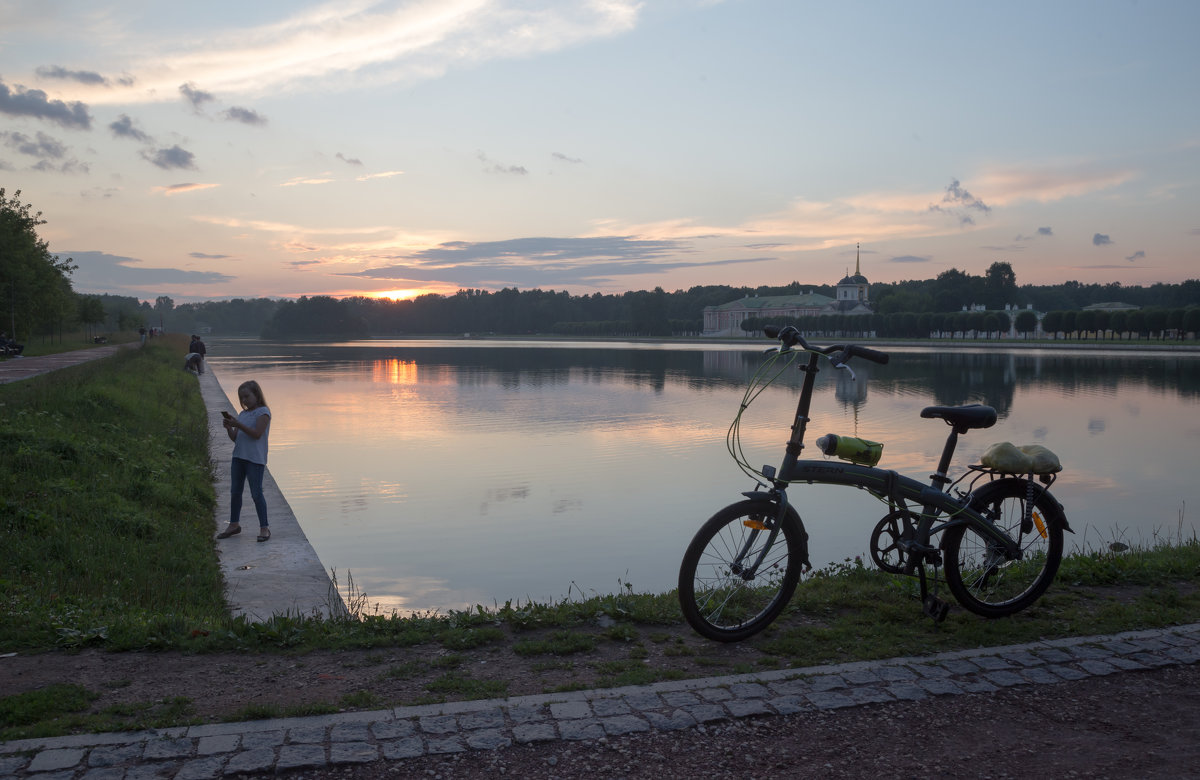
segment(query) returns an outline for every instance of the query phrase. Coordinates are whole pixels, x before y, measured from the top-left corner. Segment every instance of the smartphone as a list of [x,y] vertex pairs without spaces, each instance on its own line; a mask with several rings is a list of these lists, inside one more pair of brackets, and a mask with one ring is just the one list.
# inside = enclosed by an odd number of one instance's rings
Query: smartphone
[[232,415],[229,414],[229,412],[222,410],[221,413],[224,418],[228,419],[232,419]]

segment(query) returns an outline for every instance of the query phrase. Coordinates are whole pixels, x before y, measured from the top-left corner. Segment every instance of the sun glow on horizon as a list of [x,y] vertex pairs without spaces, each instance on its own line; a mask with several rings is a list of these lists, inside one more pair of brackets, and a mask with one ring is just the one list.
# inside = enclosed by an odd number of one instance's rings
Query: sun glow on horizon
[[435,291],[423,289],[396,289],[398,290],[378,291],[369,293],[368,297],[379,299],[389,299],[394,301],[409,300],[424,294]]

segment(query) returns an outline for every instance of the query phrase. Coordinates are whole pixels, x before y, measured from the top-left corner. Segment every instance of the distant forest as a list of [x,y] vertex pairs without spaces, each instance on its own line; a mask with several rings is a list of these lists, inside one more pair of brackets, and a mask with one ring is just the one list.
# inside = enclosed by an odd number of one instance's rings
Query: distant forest
[[[667,293],[662,288],[613,294],[576,295],[544,289],[461,290],[451,295],[430,294],[403,301],[357,297],[308,296],[295,300],[260,298],[177,304],[163,295],[152,304],[128,296],[96,296],[104,306],[107,327],[122,330],[143,325],[178,332],[208,331],[223,336],[259,336],[272,339],[393,337],[474,334],[554,334],[568,336],[649,337],[697,335],[702,329],[702,309],[751,296],[780,296],[812,292],[835,298],[835,286],[794,283],[779,287],[699,286]],[[870,330],[882,335],[929,335],[930,331],[965,330],[951,316],[965,313],[964,308],[982,307],[1003,317],[985,330],[1008,330],[1007,309],[1054,313],[1055,330],[1067,333],[1109,329],[1107,313],[1100,324],[1082,310],[1094,304],[1119,303],[1140,307],[1145,313],[1135,321],[1171,322],[1155,329],[1145,325],[1123,328],[1140,334],[1163,327],[1178,329],[1186,312],[1200,308],[1200,280],[1143,287],[1072,282],[1048,286],[1018,285],[1010,265],[999,261],[980,277],[952,269],[928,280],[870,284],[869,297],[875,316],[814,318],[813,330]]]

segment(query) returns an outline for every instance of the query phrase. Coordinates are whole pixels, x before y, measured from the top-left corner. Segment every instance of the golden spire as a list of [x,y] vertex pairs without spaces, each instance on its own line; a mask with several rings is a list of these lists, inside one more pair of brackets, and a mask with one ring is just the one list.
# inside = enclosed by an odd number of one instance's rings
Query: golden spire
[[856,244],[856,276],[861,276],[860,265],[860,244]]

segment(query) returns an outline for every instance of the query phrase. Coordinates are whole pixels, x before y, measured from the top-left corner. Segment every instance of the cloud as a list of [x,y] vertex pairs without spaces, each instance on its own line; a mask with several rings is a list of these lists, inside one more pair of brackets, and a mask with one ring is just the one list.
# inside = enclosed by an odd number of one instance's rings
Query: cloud
[[151,142],[150,137],[135,126],[133,121],[127,114],[121,114],[118,119],[109,124],[109,128],[112,132],[114,136],[134,139],[140,142]]
[[335,156],[335,157],[349,165],[356,166],[363,166],[363,162],[359,159],[355,158],[349,158],[345,156],[339,151]]
[[90,130],[92,119],[85,104],[78,101],[69,103],[59,100],[49,100],[45,92],[35,89],[27,90],[20,86],[11,88],[0,80],[0,113],[16,116],[26,116],[54,122],[66,128]]
[[281,183],[277,186],[286,187],[290,187],[302,185],[316,185],[329,183],[336,180],[328,177],[328,173],[320,177],[297,177]]
[[489,173],[520,175],[527,175],[528,171],[524,166],[514,165],[505,165],[492,160],[483,152],[479,150],[477,157],[485,166],[485,171]]
[[153,152],[147,151],[142,153],[142,157],[156,166],[166,170],[175,169],[195,169],[194,154],[176,145],[169,148],[159,149]]
[[924,263],[931,262],[931,258],[927,257],[914,256],[910,255],[905,255],[903,256],[896,256],[891,258],[888,262],[895,263]]
[[676,257],[689,251],[689,247],[677,241],[650,240],[624,236],[599,236],[582,238],[533,237],[491,242],[449,242],[404,256],[402,262],[340,275],[362,278],[419,282],[438,282],[465,287],[478,286],[515,286],[523,288],[581,284],[596,285],[608,282],[614,277],[662,273],[677,269],[760,262],[775,259],[771,257],[740,258],[701,262],[665,261],[665,257]]
[[1132,255],[1125,258],[1128,261],[1132,262],[1145,259],[1146,255],[1144,251],[1138,250]]
[[1095,233],[1092,240],[1093,246],[1099,246],[1112,244],[1113,242],[1109,236],[1099,233]]
[[1014,241],[1020,242],[1031,241],[1041,237],[1053,237],[1053,232],[1051,227],[1039,227],[1034,235],[1030,236],[1019,235],[1014,238]]
[[221,113],[227,121],[234,121],[249,125],[262,126],[267,124],[267,119],[251,109],[234,106]]
[[454,67],[472,67],[497,59],[517,59],[560,50],[578,43],[631,31],[643,5],[637,0],[572,3],[545,2],[484,3],[473,0],[443,0],[439,2],[378,3],[364,0],[349,4],[325,3],[297,11],[292,17],[243,31],[238,37],[212,42],[178,41],[175,54],[146,66],[151,73],[188,73],[218,92],[262,95],[315,84],[342,89],[348,84],[369,88],[384,84],[411,83],[437,77]]
[[67,154],[67,147],[56,139],[38,130],[36,137],[32,138],[20,132],[5,132],[0,134],[8,147],[21,154],[43,158],[61,159]]
[[100,74],[92,71],[72,71],[59,66],[44,66],[37,68],[35,72],[40,78],[49,79],[71,80],[82,84],[95,85],[108,85],[108,80]]
[[[96,86],[111,87],[115,82],[102,74],[92,71],[70,70],[59,66],[42,66],[35,70],[36,75],[41,79],[68,81],[90,86]],[[131,86],[135,80],[127,75],[116,79],[115,83],[122,86]]]
[[195,271],[173,268],[143,266],[138,259],[114,255],[99,251],[84,250],[57,253],[72,258],[78,267],[72,276],[72,283],[77,292],[87,293],[138,294],[149,297],[164,293],[164,285],[205,285],[231,282],[237,278],[222,273],[207,271]]
[[930,205],[928,210],[951,214],[957,217],[962,225],[975,225],[974,218],[965,210],[976,210],[985,214],[990,213],[991,207],[962,187],[958,179],[953,179],[945,191],[940,203]]
[[169,197],[178,194],[220,187],[219,183],[183,183],[174,185],[153,187],[152,191],[161,193]]
[[206,103],[211,102],[215,99],[214,94],[198,89],[193,83],[189,82],[179,86],[178,90],[197,112]]
[[220,254],[210,254],[199,252],[190,252],[187,256],[198,259],[227,259],[231,257],[230,255]]
[[554,152],[551,156],[556,160],[573,164],[579,164],[583,162],[582,159],[577,158],[573,158],[558,152]]
[[383,178],[388,178],[396,176],[403,175],[404,171],[386,171],[364,175],[356,177],[356,181],[365,181]]
[[[39,131],[32,137],[20,132],[0,132],[0,141],[9,148],[20,154],[39,159],[29,167],[34,171],[53,173],[88,173],[90,168],[87,164],[68,156],[69,148],[57,139],[43,132]],[[15,170],[9,166],[5,166],[5,170]]]

